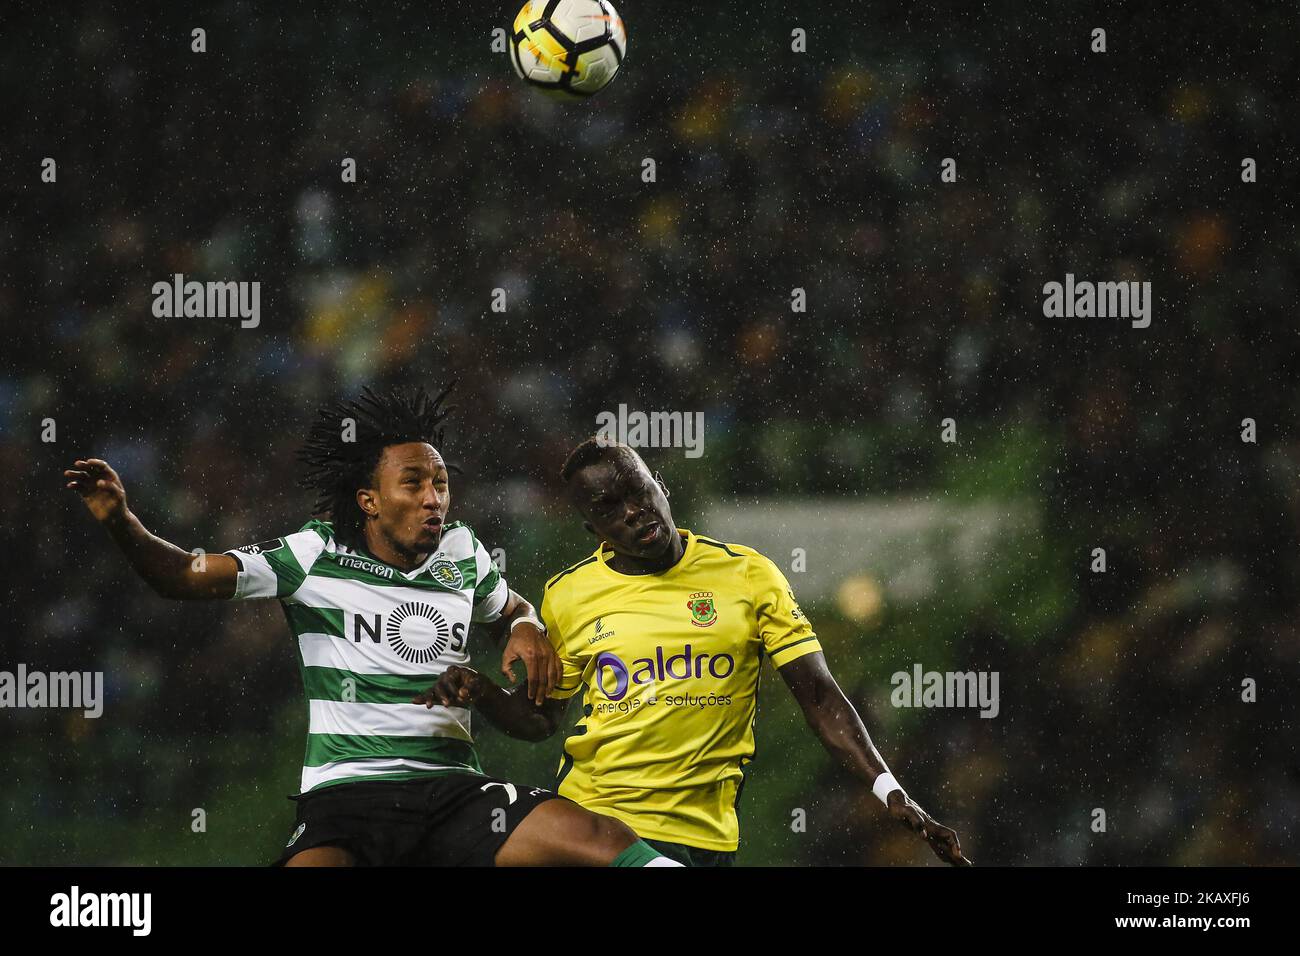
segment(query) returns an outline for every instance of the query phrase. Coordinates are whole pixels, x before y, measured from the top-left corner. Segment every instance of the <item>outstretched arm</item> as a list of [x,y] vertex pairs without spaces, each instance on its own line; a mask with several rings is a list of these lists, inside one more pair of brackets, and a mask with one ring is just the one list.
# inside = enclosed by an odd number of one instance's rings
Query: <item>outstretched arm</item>
[[107,462],[99,459],[75,460],[73,468],[64,471],[67,487],[78,492],[91,514],[107,531],[123,552],[137,573],[161,596],[176,599],[228,599],[235,594],[239,565],[232,556],[219,553],[196,556],[150,533],[127,506],[124,487],[119,476]]
[[801,707],[808,722],[826,748],[839,763],[875,790],[878,780],[891,789],[884,795],[890,815],[926,840],[939,858],[954,865],[969,865],[970,861],[963,856],[956,833],[933,819],[896,785],[883,758],[875,746],[860,717],[831,675],[822,653],[818,651],[799,657],[778,669]]

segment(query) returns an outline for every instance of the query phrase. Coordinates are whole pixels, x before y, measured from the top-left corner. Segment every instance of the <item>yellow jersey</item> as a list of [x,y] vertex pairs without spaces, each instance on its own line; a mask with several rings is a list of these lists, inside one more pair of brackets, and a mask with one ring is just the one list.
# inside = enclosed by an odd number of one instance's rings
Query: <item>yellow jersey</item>
[[821,648],[785,577],[772,561],[749,547],[724,543],[678,528],[686,543],[679,563],[660,573],[629,576],[608,567],[612,553],[602,544],[593,555],[551,578],[546,587],[540,615],[564,668],[552,698],[568,698],[585,688],[582,715],[565,743],[556,791],[590,810],[622,820],[640,836],[715,851],[736,851],[739,837],[736,809],[745,765],[754,757],[754,724],[761,663],[766,654],[777,668]]

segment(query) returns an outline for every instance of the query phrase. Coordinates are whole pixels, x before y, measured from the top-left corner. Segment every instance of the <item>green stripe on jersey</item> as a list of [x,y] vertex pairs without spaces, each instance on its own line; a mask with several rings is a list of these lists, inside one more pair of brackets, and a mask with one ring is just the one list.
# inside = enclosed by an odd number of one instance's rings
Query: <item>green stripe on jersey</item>
[[301,566],[289,545],[285,542],[277,548],[260,552],[276,575],[277,583],[277,597],[284,597],[296,591],[306,578],[306,572]]
[[464,567],[465,562],[457,562],[466,581],[477,581],[472,600],[472,604],[476,607],[494,591],[500,578],[500,573],[496,566],[494,561],[489,561],[488,572],[482,579],[478,579],[477,554],[480,548],[486,550],[472,530],[465,526],[472,543],[472,556],[469,560],[472,565],[468,570]]
[[334,762],[378,758],[400,758],[444,766],[458,766],[482,772],[474,748],[469,742],[452,738],[401,736],[317,734],[309,734],[304,764],[311,768]]
[[339,638],[344,637],[344,613],[341,609],[308,607],[309,606],[284,603],[283,606],[290,626],[296,637],[310,633],[317,633]]
[[333,527],[332,523],[316,519],[307,522],[299,531],[311,531],[318,535],[323,543],[327,544],[333,536]]
[[477,560],[477,556],[473,554],[470,557],[453,562],[459,568],[464,583],[464,587],[474,587],[478,579]]
[[495,564],[490,564],[488,572],[476,588],[473,597],[473,604],[477,606],[490,596],[498,586],[501,576]]
[[[320,666],[302,668],[305,689],[308,699],[365,703],[401,704],[410,703],[413,697],[424,692],[436,684],[439,675],[399,676],[371,674],[359,674],[346,670]],[[350,686],[354,696],[345,699],[344,693],[346,680],[354,682]]]

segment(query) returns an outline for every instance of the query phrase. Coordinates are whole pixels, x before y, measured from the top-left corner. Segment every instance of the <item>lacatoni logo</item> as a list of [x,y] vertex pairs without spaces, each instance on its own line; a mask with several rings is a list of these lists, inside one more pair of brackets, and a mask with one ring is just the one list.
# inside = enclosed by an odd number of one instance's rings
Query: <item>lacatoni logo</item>
[[616,654],[605,652],[596,657],[595,684],[610,701],[620,701],[633,685],[646,685],[670,679],[682,680],[692,678],[700,679],[706,675],[721,680],[731,675],[735,667],[735,659],[730,655],[694,654],[692,646],[688,643],[677,653],[666,657],[662,646],[656,648],[655,658],[635,659],[628,666]]

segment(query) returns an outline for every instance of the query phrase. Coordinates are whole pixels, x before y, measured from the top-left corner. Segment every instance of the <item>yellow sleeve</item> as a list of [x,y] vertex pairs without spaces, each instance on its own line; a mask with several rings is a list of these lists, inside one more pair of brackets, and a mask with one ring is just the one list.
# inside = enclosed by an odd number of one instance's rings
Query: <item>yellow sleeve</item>
[[569,654],[563,631],[556,616],[552,591],[548,590],[544,596],[540,612],[547,635],[560,661],[562,668],[560,681],[548,696],[553,699],[569,699],[582,689],[583,663]]
[[775,668],[779,668],[802,656],[823,650],[810,623],[798,605],[789,582],[778,567],[769,558],[756,554],[752,560],[749,573],[753,591],[760,639]]

